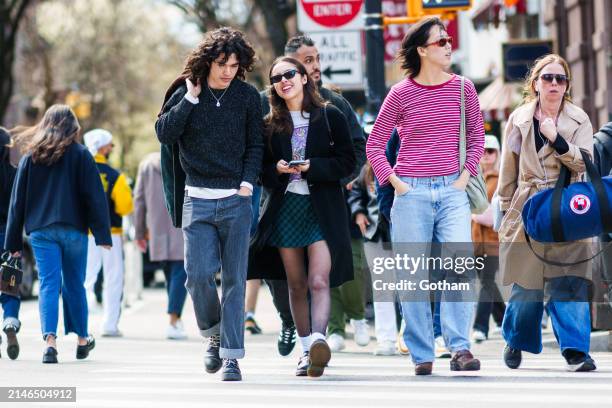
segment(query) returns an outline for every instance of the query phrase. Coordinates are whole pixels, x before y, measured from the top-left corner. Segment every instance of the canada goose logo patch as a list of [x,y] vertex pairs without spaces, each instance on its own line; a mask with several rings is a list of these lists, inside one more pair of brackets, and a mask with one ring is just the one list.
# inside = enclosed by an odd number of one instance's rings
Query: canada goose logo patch
[[570,208],[573,213],[580,215],[585,214],[590,208],[591,204],[590,200],[587,196],[580,194],[573,196],[570,202]]

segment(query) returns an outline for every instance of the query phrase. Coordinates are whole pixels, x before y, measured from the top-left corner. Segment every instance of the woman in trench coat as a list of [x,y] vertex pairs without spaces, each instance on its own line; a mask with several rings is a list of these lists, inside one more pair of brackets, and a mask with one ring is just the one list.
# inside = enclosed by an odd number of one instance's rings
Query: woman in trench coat
[[[540,353],[542,349],[541,322],[544,307],[551,316],[555,333],[568,369],[572,371],[591,371],[597,367],[589,355],[590,320],[587,290],[590,262],[566,268],[551,266],[539,260],[527,245],[521,215],[523,207],[528,198],[542,190],[554,187],[563,164],[571,171],[571,183],[584,179],[585,165],[579,149],[586,150],[591,156],[593,149],[592,126],[586,113],[570,101],[571,76],[568,65],[560,56],[550,54],[536,61],[525,84],[526,101],[511,114],[506,125],[498,190],[501,210],[504,214],[499,233],[500,247],[500,263],[504,284],[513,286],[504,318],[502,332],[507,344],[504,350],[504,361],[509,368],[518,368],[522,358],[521,352]],[[588,243],[575,242],[543,246],[534,242],[534,250],[552,260],[570,262],[588,257]],[[544,306],[544,283],[552,299]]]
[[[325,337],[331,302],[329,289],[353,279],[353,268],[347,210],[340,181],[354,170],[355,158],[346,119],[337,108],[324,104],[305,68],[298,60],[288,57],[281,57],[274,62],[270,71],[270,100],[271,112],[266,118],[266,147],[264,155],[262,181],[267,193],[257,231],[253,239],[249,256],[249,278],[287,279],[291,310],[303,352],[296,371],[297,376],[321,376],[331,356]],[[307,296],[310,291],[310,306]]]

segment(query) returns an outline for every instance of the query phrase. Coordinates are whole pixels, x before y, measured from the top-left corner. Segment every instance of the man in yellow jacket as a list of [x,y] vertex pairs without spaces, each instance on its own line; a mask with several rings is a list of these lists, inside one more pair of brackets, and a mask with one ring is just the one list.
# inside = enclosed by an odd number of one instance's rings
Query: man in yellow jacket
[[113,149],[112,134],[104,129],[94,129],[84,135],[85,144],[95,159],[107,198],[110,215],[112,240],[113,244],[111,250],[104,250],[96,246],[92,236],[89,237],[89,243],[85,287],[89,298],[93,300],[93,289],[101,267],[104,275],[103,300],[104,314],[102,332],[102,336],[111,337],[118,337],[122,335],[118,328],[124,279],[123,251],[122,246],[122,217],[130,214],[133,210],[132,192],[124,174],[111,167],[107,162],[109,156]]

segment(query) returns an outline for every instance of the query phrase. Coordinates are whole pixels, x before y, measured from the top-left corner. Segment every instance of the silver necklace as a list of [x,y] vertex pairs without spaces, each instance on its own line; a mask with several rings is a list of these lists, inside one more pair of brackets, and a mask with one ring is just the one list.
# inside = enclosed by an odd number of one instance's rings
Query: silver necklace
[[213,97],[216,101],[216,106],[217,108],[221,106],[220,101],[223,97],[229,88],[229,86],[226,88],[219,98],[218,99],[212,91],[209,85],[207,83],[207,87],[209,91]]

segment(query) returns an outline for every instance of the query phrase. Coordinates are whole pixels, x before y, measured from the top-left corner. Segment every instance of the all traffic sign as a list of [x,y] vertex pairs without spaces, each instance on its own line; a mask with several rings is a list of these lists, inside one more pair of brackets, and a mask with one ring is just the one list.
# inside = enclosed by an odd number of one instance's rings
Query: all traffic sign
[[298,27],[301,32],[315,32],[326,31],[330,29],[339,30],[358,30],[363,29],[364,25],[363,19],[361,15],[361,11],[363,7],[364,0],[298,0]]
[[363,72],[363,58],[362,49],[361,32],[356,31],[350,32],[342,31],[336,32],[328,31],[330,32],[308,33],[315,43],[320,55],[321,71],[322,79],[324,83],[329,82],[342,87],[349,88],[362,88],[364,79]]

